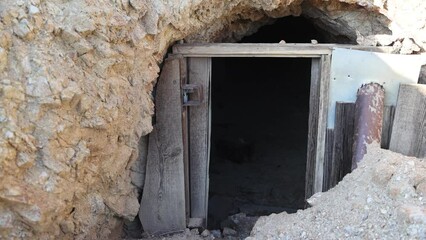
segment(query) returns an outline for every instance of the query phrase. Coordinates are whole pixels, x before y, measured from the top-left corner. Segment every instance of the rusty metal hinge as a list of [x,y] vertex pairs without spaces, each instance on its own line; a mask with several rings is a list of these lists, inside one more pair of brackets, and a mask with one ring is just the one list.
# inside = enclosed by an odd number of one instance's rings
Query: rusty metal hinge
[[[183,84],[182,86],[183,102],[183,106],[198,106],[202,104],[203,100],[203,89],[201,84]],[[190,99],[190,95],[195,95],[195,98],[191,97]]]

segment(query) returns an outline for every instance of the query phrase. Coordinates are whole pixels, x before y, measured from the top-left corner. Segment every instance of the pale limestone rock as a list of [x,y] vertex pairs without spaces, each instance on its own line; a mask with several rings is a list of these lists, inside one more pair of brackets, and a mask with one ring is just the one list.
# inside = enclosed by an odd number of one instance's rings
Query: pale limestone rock
[[0,71],[2,71],[6,68],[7,64],[7,57],[8,55],[5,49],[1,47],[0,48]]
[[72,221],[68,220],[64,220],[64,221],[60,223],[60,227],[62,231],[66,234],[74,233],[75,227],[74,223]]
[[82,55],[92,50],[93,48],[93,46],[87,41],[83,39],[77,42],[76,42],[72,45],[75,50],[76,50],[79,55]]
[[70,43],[68,44],[74,43],[81,39],[81,36],[76,32],[75,31],[68,28],[62,30],[62,39],[68,43]]
[[31,36],[32,28],[27,19],[22,19],[13,29],[14,33],[19,37],[26,40],[30,38]]
[[143,14],[145,14],[147,10],[147,7],[145,1],[139,0],[130,0],[130,5],[135,9],[139,11]]
[[28,11],[28,12],[30,15],[34,15],[40,13],[40,12],[39,8],[31,4],[30,6],[29,4]]

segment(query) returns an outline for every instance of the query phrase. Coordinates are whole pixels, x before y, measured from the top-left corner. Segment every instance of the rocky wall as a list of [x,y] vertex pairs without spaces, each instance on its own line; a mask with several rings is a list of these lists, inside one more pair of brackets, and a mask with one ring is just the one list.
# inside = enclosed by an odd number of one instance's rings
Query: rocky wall
[[274,0],[233,0],[229,1],[175,0],[2,0],[0,4],[0,237],[5,238],[71,239],[106,238],[120,228],[123,219],[134,219],[139,209],[138,196],[143,186],[144,167],[146,135],[152,130],[151,120],[154,113],[153,91],[162,60],[168,48],[177,40],[196,41],[235,41],[279,17],[303,14],[331,34],[344,36],[362,44],[394,45],[396,50],[405,53],[424,50],[426,40],[426,3],[422,0],[334,0],[330,1]]

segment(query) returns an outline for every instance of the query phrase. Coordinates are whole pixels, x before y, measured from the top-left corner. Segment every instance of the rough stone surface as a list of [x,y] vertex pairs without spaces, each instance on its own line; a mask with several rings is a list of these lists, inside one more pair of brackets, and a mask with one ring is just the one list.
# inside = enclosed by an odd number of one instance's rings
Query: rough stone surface
[[370,146],[367,154],[357,169],[352,173],[346,176],[336,187],[325,193],[317,193],[308,202],[313,206],[306,210],[301,210],[294,214],[279,213],[260,218],[252,230],[250,239],[426,239],[426,195],[421,191],[416,191],[426,179],[426,160],[408,157]]
[[384,35],[382,44],[395,46],[397,52],[401,50],[406,53],[424,50],[426,41],[426,2],[422,0],[334,0],[330,1],[274,0],[191,1],[89,0],[2,0],[0,4],[0,237],[7,238],[57,239],[108,238],[125,220],[134,218],[138,208],[137,199],[143,185],[141,176],[135,173],[144,174],[143,162],[133,168],[135,161],[142,158],[146,153],[140,139],[152,130],[151,118],[154,112],[152,93],[160,68],[160,64],[169,46],[178,40],[195,41],[234,41],[279,17],[303,14],[334,36],[343,36],[353,42],[357,41],[363,44],[381,44],[367,39],[375,39],[377,34]]

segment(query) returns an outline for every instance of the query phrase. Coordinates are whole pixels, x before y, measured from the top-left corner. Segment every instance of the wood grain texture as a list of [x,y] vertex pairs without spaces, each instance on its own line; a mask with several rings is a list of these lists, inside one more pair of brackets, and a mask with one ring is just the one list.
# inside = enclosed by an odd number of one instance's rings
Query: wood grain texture
[[319,93],[318,114],[318,127],[317,138],[316,153],[315,168],[315,172],[314,193],[321,192],[323,188],[322,186],[323,182],[323,178],[325,150],[325,142],[327,126],[328,107],[329,99],[329,92],[331,60],[331,55],[322,55],[321,58],[321,76]]
[[395,114],[394,121],[389,149],[396,152],[409,156],[413,156],[421,158],[426,157],[426,85],[420,84],[401,84],[400,87]]
[[330,69],[331,61],[331,55],[324,55],[319,59],[312,59],[311,72],[310,102],[309,113],[308,140],[308,146],[306,172],[305,200],[315,193],[323,191],[324,158],[325,156],[325,146],[327,126],[328,100],[329,92]]
[[392,130],[393,123],[395,112],[395,106],[386,106],[384,107],[383,118],[382,129],[381,144],[381,148],[385,149],[389,149],[390,142]]
[[334,135],[333,154],[332,162],[331,181],[331,188],[338,184],[337,183],[341,181],[345,175],[351,172],[352,158],[353,136],[354,138],[355,103],[336,102],[335,121]]
[[326,135],[325,150],[324,170],[323,187],[323,191],[328,191],[331,187],[332,189],[331,180],[331,174],[333,167],[332,162],[333,154],[334,134],[334,129],[327,129]]
[[295,57],[319,58],[323,55],[331,55],[332,49],[336,47],[369,51],[382,52],[390,52],[392,48],[386,47],[374,47],[355,45],[333,44],[317,44],[289,43],[285,44],[263,43],[252,44],[248,43],[243,44],[241,43],[211,43],[207,44],[178,44],[173,47],[173,54],[181,54],[187,57]]
[[319,101],[318,102],[320,93],[319,91],[320,87],[321,75],[321,59],[312,59],[311,68],[310,98],[309,103],[309,114],[308,135],[307,158],[306,168],[305,193],[305,199],[307,199],[314,194],[315,171],[316,159],[318,127]]
[[[190,187],[189,164],[189,130],[188,111],[188,107],[182,107],[182,131],[184,151],[183,155],[184,161],[184,166],[185,188],[185,201],[186,219],[188,220],[190,217]],[[181,85],[186,84],[188,79],[187,76],[187,58],[179,58],[180,64],[180,75]],[[182,101],[183,103],[183,98]]]
[[203,88],[203,97],[204,101],[198,106],[193,106],[189,108],[189,146],[190,172],[191,218],[200,218],[204,219],[204,226],[205,228],[207,223],[208,195],[209,183],[208,179],[209,169],[209,156],[210,134],[210,98],[209,100],[210,92],[211,66],[211,58],[188,58],[188,75],[190,84],[200,84]]
[[182,134],[181,119],[182,115],[180,85],[179,59],[174,59],[165,61],[157,86],[156,101],[156,124],[153,131],[149,137],[148,154],[145,186],[143,191],[139,216],[144,229],[147,233],[156,235],[174,232],[182,231],[186,228],[185,209],[185,198],[184,175]]

